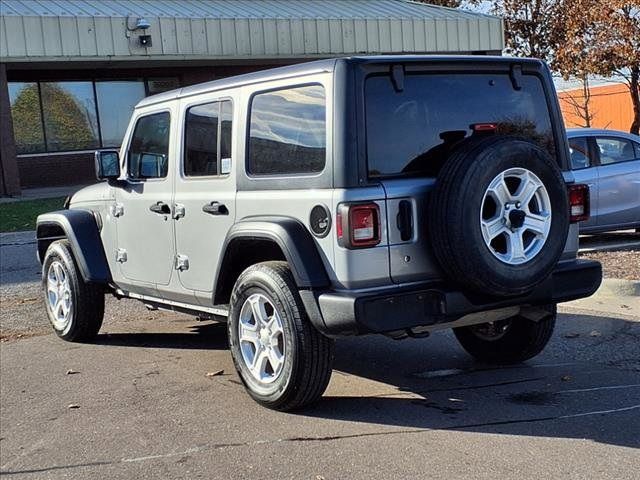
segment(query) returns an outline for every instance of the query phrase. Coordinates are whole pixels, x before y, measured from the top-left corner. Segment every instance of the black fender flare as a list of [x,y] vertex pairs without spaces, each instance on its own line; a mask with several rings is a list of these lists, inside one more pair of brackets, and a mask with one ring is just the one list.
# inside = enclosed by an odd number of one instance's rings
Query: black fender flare
[[43,262],[46,250],[53,241],[66,238],[69,242],[82,277],[87,282],[106,284],[112,279],[96,219],[92,211],[79,209],[69,209],[42,214],[37,217],[36,232],[39,262]]
[[215,285],[217,287],[228,258],[229,247],[235,240],[249,238],[270,240],[277,244],[282,251],[291,269],[296,285],[300,288],[323,288],[329,286],[330,282],[316,244],[307,228],[295,218],[280,216],[262,216],[258,217],[248,217],[234,224],[226,235],[222,250],[222,260],[219,265]]

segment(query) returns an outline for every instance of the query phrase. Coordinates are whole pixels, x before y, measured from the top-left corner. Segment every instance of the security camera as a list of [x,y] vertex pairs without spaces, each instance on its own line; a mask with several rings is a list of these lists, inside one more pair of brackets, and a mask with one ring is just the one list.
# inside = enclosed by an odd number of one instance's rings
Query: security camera
[[137,19],[135,28],[136,30],[138,29],[145,30],[149,29],[151,25],[146,19],[141,17]]

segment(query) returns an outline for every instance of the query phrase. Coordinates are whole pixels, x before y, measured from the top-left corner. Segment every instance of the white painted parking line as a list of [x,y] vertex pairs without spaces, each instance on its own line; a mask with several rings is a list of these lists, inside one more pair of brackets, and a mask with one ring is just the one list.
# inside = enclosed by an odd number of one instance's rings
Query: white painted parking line
[[555,393],[559,393],[557,394],[564,393],[576,393],[593,391],[606,390],[622,389],[635,388],[639,388],[640,384],[632,384],[630,385],[623,385],[607,386],[587,388],[580,389],[562,390]]
[[627,411],[638,409],[640,409],[640,403],[639,405],[635,405],[627,407],[624,407],[616,409],[596,411],[587,412],[574,414],[565,415],[557,417],[557,419],[563,419],[581,417],[595,415],[607,414],[612,413]]

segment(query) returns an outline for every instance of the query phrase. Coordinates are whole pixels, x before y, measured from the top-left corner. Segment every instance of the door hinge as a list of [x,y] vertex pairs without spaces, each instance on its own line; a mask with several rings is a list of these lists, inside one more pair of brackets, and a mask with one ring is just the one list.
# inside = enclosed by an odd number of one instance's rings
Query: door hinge
[[178,203],[174,204],[174,208],[173,219],[177,219],[181,218],[185,216],[185,206],[182,204],[176,204]]
[[111,206],[111,212],[112,216],[117,217],[115,218],[122,216],[124,213],[124,208],[123,204],[119,203],[116,203]]
[[176,261],[175,268],[179,271],[183,271],[188,270],[189,266],[189,260],[187,256],[185,255],[177,255],[176,257]]
[[127,261],[127,253],[125,249],[119,248],[116,253],[116,261],[120,263],[123,263]]

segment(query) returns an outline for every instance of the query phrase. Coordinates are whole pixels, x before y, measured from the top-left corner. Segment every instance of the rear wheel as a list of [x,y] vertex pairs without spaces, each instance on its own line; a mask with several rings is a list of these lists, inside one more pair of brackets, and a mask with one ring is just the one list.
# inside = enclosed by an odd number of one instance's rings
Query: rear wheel
[[43,263],[42,280],[46,309],[51,324],[56,334],[65,340],[73,342],[86,342],[92,340],[97,334],[103,322],[105,300],[103,286],[85,282],[81,275],[69,244],[67,240],[60,240],[52,243],[47,249]]
[[319,333],[310,323],[299,295],[290,270],[286,262],[264,262],[250,267],[241,274],[233,288],[228,326],[230,349],[236,369],[250,396],[259,403],[269,408],[285,411],[297,409],[316,401],[321,397],[327,386],[332,372],[333,350],[333,341]]
[[551,337],[555,326],[556,316],[556,308],[554,304],[549,309],[549,314],[538,321],[533,321],[519,315],[511,318],[493,322],[462,327],[454,329],[454,334],[464,349],[476,359],[486,363],[503,364],[518,363],[529,359],[537,355],[545,348]]

